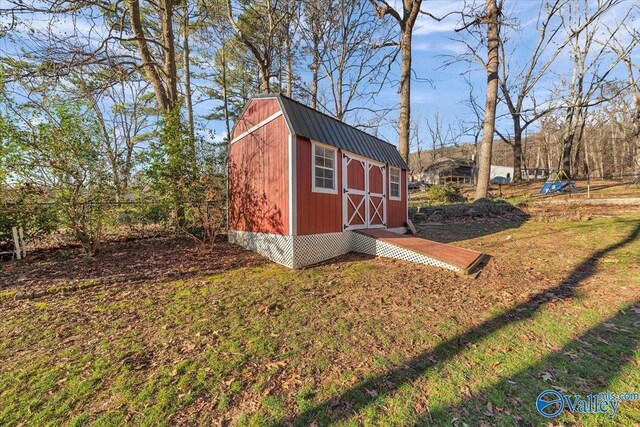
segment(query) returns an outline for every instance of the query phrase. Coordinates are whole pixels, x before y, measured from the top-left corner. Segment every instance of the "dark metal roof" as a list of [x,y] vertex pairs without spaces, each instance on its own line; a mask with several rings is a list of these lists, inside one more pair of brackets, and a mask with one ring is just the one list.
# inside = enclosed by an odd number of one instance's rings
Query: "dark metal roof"
[[473,166],[472,162],[464,159],[450,158],[445,157],[438,159],[431,164],[424,168],[423,172],[426,173],[435,172],[439,172],[452,169],[461,168],[459,167],[468,168],[472,168]]
[[294,133],[303,137],[333,146],[343,150],[404,169],[408,168],[395,146],[385,141],[289,98],[279,94],[271,94],[256,97],[260,98],[268,98],[272,97],[279,98],[286,120]]

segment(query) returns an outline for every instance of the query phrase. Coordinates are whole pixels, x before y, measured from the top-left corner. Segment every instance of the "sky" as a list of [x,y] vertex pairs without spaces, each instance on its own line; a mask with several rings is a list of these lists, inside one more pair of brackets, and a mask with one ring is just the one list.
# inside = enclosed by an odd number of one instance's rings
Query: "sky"
[[[421,138],[427,147],[431,145],[426,128],[426,119],[432,120],[437,113],[444,128],[452,127],[458,135],[459,129],[475,119],[475,114],[467,104],[471,85],[478,104],[484,106],[486,83],[486,73],[479,64],[460,60],[466,47],[457,40],[463,35],[454,31],[459,25],[459,16],[453,15],[439,22],[420,14],[414,30],[413,43],[413,68],[411,102],[413,119],[418,122]],[[514,70],[525,65],[538,36],[537,27],[541,4],[539,0],[506,0],[504,14],[512,25],[505,30],[507,51]],[[391,123],[397,119],[397,108],[399,99],[397,79],[400,65],[396,64],[392,69],[392,78],[384,87],[375,101],[379,105],[393,109],[379,127],[379,136],[395,145],[397,141],[397,130]],[[551,89],[558,86],[562,78],[570,75],[571,65],[569,55],[561,55],[552,68],[540,82],[537,94],[542,103],[550,99]],[[437,17],[461,9],[462,1],[425,0],[422,8]],[[600,21],[612,29],[635,2],[631,0],[623,0],[621,4],[610,11]],[[224,123],[220,121],[201,121],[200,125],[204,131],[213,131],[216,140],[221,140],[224,135]],[[0,51],[17,53],[20,40],[11,41],[0,37]],[[509,125],[504,108],[500,107],[497,127],[507,134]],[[205,102],[195,106],[196,115],[204,115],[210,113],[213,104]],[[61,19],[55,26],[58,32],[71,31],[72,24]],[[47,21],[36,17],[32,21],[33,28],[45,26]],[[356,125],[359,119],[367,120],[365,116],[347,116],[346,121]],[[624,68],[613,73],[612,77],[625,78]],[[457,138],[458,142],[470,141],[470,135]],[[639,53],[637,48],[633,57],[640,63]],[[400,0],[389,2],[398,8]],[[0,16],[0,24],[7,21],[7,17]],[[639,22],[632,22],[632,26],[638,26]],[[486,56],[486,51],[481,51],[482,57]]]
[[[479,104],[484,107],[486,88],[486,71],[477,64],[471,64],[466,61],[454,62],[448,66],[444,64],[460,58],[466,47],[457,40],[462,36],[454,30],[460,27],[458,16],[452,16],[439,23],[422,14],[416,24],[413,40],[413,69],[417,78],[412,81],[412,90],[411,103],[413,116],[422,122],[427,119],[432,120],[435,113],[439,115],[445,128],[450,125],[454,128],[458,128],[461,122],[473,121],[475,115],[467,104],[470,89],[466,79],[473,85],[473,92]],[[505,31],[508,36],[506,43],[513,70],[525,65],[537,41],[538,33],[537,26],[540,10],[541,2],[534,0],[506,0],[504,14],[509,21],[517,24],[517,28],[510,28]],[[567,54],[557,58],[550,71],[540,82],[537,94],[540,99],[545,100],[550,97],[545,89],[555,87],[562,75],[571,76],[571,61]],[[460,10],[460,2],[452,1],[433,1],[425,0],[423,8],[436,16],[442,16],[451,11]],[[616,27],[617,23],[634,3],[628,0],[608,12],[600,21],[611,27]],[[499,111],[497,127],[507,131],[510,125],[502,105]],[[625,71],[621,67],[612,75],[619,78],[626,78]],[[385,132],[386,139],[393,141],[393,132]],[[636,49],[634,57],[640,61],[640,51]],[[389,90],[388,96],[394,96],[393,90]],[[638,27],[637,18],[632,26]],[[486,58],[486,50],[481,54]]]

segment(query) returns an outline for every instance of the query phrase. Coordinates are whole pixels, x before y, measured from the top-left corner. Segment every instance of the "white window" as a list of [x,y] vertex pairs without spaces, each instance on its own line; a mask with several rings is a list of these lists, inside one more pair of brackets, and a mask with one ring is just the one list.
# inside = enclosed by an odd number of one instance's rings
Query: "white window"
[[390,174],[390,197],[388,197],[392,200],[401,200],[400,184],[400,180],[401,174],[400,169],[392,167],[391,166],[389,170]]
[[312,191],[317,192],[337,194],[336,177],[336,156],[337,150],[322,146],[314,143],[313,146],[312,166],[313,170]]

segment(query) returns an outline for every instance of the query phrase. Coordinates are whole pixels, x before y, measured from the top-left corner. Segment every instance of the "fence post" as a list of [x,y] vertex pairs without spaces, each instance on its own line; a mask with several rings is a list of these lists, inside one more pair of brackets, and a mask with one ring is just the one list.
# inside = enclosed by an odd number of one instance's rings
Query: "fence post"
[[22,250],[22,257],[25,258],[26,258],[26,244],[24,238],[23,228],[21,227],[19,227],[19,234],[20,242]]
[[18,233],[16,226],[12,227],[12,231],[14,242],[15,251],[16,259],[19,260],[21,259],[21,248]]

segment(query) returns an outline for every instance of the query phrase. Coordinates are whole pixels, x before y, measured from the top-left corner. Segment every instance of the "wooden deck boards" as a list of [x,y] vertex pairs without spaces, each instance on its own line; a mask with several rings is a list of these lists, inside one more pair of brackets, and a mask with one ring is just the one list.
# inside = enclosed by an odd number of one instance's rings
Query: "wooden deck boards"
[[401,247],[408,249],[438,260],[455,266],[467,272],[479,263],[484,256],[482,253],[467,249],[457,247],[442,243],[432,241],[425,239],[407,235],[403,235],[380,229],[362,229],[357,232],[386,242]]

